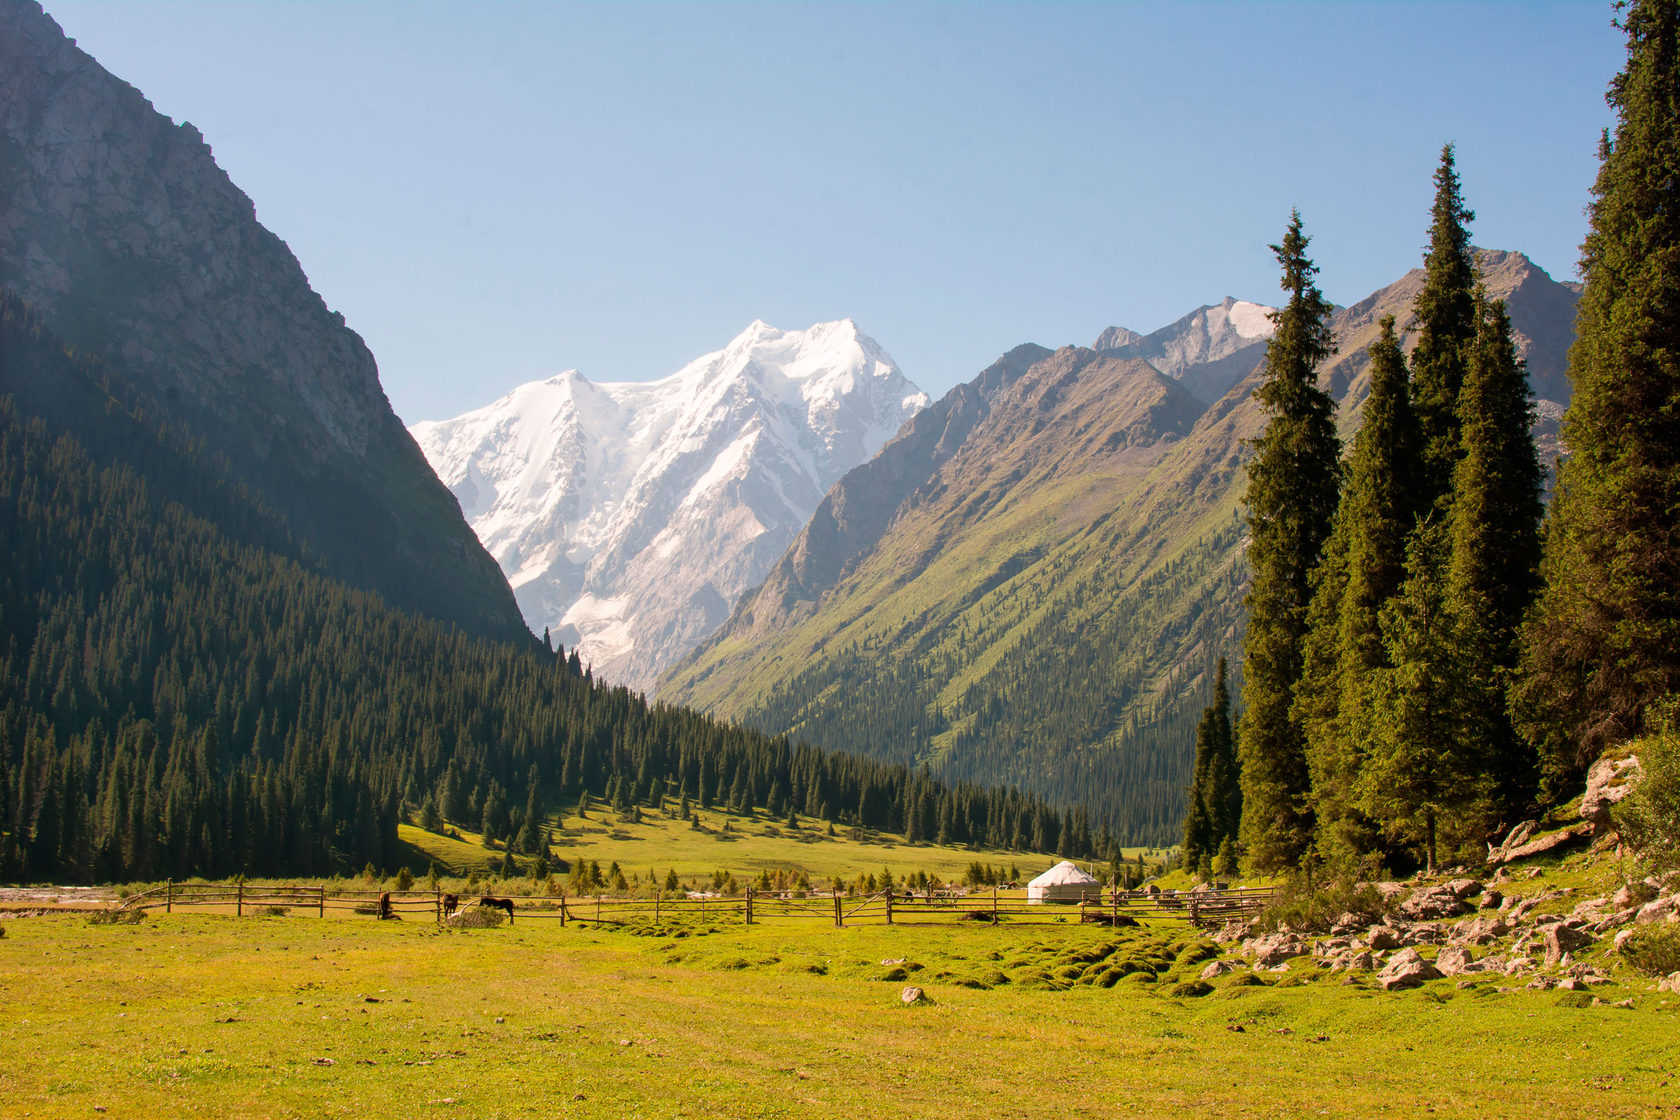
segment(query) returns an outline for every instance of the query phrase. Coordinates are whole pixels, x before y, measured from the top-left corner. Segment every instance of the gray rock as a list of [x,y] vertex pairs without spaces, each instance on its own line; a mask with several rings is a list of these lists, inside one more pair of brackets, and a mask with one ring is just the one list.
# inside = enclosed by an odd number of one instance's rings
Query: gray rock
[[1611,828],[1611,809],[1626,796],[1643,776],[1643,769],[1637,755],[1620,759],[1600,758],[1588,771],[1586,791],[1582,799],[1580,811],[1582,819],[1590,824],[1596,834],[1603,834]]
[[[1593,825],[1583,825],[1554,832],[1512,848],[1502,848],[1490,852],[1489,865],[1496,865],[1555,851],[1585,840],[1593,835]],[[1538,877],[1539,868],[1532,868],[1529,877]]]
[[912,1004],[924,1001],[926,997],[922,988],[913,986],[910,986],[903,989],[900,997],[902,1002],[906,1004]]
[[1656,899],[1641,906],[1636,913],[1634,920],[1640,924],[1648,924],[1674,916],[1680,909],[1680,898],[1669,897]]
[[1452,927],[1447,939],[1449,944],[1457,946],[1472,945],[1489,945],[1510,933],[1509,924],[1497,916],[1471,918]]
[[1468,949],[1455,946],[1442,949],[1435,960],[1435,967],[1444,975],[1451,976],[1473,970],[1474,958]]
[[1290,959],[1310,952],[1310,944],[1304,939],[1292,934],[1282,932],[1247,940],[1243,944],[1244,950],[1253,954],[1256,967],[1269,968],[1282,964]]
[[1480,881],[1468,878],[1456,878],[1445,884],[1445,889],[1450,891],[1461,900],[1473,897],[1483,892],[1484,886]]
[[1396,990],[1419,986],[1429,980],[1440,978],[1442,974],[1434,965],[1422,959],[1414,949],[1406,948],[1395,954],[1378,975],[1378,983],[1386,990]]
[[1488,889],[1481,895],[1480,908],[1486,910],[1496,910],[1501,908],[1505,901],[1505,896],[1499,891],[1495,889]]
[[1234,967],[1231,962],[1223,960],[1215,960],[1207,965],[1200,974],[1200,979],[1206,981],[1231,972]]
[[1400,913],[1407,918],[1417,921],[1453,917],[1466,912],[1469,908],[1454,889],[1452,884],[1442,884],[1437,886],[1419,889],[1399,907]]
[[1546,962],[1548,966],[1558,965],[1566,955],[1591,945],[1594,939],[1583,931],[1561,923],[1547,929],[1544,936]]
[[1387,926],[1381,925],[1374,925],[1370,927],[1367,939],[1367,945],[1373,951],[1381,952],[1399,948],[1402,943],[1395,930]]

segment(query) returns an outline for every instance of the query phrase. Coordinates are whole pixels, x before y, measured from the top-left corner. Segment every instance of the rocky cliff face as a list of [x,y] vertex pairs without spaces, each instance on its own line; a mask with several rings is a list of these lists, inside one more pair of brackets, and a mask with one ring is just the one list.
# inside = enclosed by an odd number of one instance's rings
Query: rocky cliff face
[[873,455],[927,400],[874,341],[848,320],[788,332],[756,322],[722,350],[701,357],[668,378],[646,383],[593,383],[574,371],[517,389],[500,401],[452,420],[417,424],[412,430],[440,477],[453,489],[479,537],[504,567],[530,626],[577,650],[599,676],[642,690],[726,620],[743,591],[760,583],[840,475]]
[[474,632],[518,639],[525,633],[508,588],[390,408],[366,345],[316,294],[287,246],[257,222],[252,202],[226,177],[197,129],[157,114],[143,96],[78,49],[33,0],[0,0],[0,285],[15,289],[71,346],[103,356],[232,462],[237,472],[292,524],[337,578],[381,592],[397,605],[456,622]]

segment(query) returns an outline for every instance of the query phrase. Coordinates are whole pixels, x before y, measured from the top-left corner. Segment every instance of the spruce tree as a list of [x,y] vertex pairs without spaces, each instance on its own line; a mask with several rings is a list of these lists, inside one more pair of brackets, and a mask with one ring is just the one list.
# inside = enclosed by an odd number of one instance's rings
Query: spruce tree
[[[1186,865],[1194,867],[1205,857],[1210,858],[1218,852],[1223,842],[1235,836],[1240,813],[1240,791],[1230,725],[1226,659],[1218,661],[1212,704],[1205,708],[1197,727],[1194,778],[1188,793],[1183,845]],[[1099,855],[1107,842],[1107,822],[1099,845]]]
[[1286,306],[1274,314],[1275,332],[1267,347],[1264,381],[1255,392],[1267,415],[1267,428],[1254,444],[1245,499],[1251,536],[1247,554],[1252,576],[1246,604],[1249,619],[1244,644],[1245,709],[1239,728],[1242,797],[1241,842],[1246,857],[1257,869],[1270,870],[1293,864],[1304,853],[1311,830],[1308,775],[1302,730],[1291,709],[1301,670],[1311,571],[1325,543],[1337,501],[1340,444],[1334,427],[1334,402],[1317,384],[1317,368],[1334,351],[1329,324],[1332,308],[1312,279],[1318,268],[1305,256],[1308,241],[1296,210],[1281,245],[1272,246],[1283,270],[1282,287],[1290,293]]
[[1425,281],[1415,305],[1419,336],[1412,357],[1414,402],[1423,436],[1423,459],[1427,474],[1426,490],[1429,503],[1444,502],[1450,495],[1454,466],[1460,453],[1457,401],[1477,327],[1475,262],[1466,225],[1475,215],[1463,205],[1452,144],[1444,145],[1436,175],[1429,248],[1425,255]]
[[1463,452],[1455,471],[1451,521],[1450,597],[1465,630],[1466,652],[1475,661],[1470,679],[1480,694],[1472,707],[1475,723],[1464,731],[1478,740],[1492,779],[1496,806],[1508,823],[1525,811],[1535,789],[1534,753],[1514,730],[1503,699],[1517,661],[1520,626],[1536,592],[1541,549],[1542,474],[1531,432],[1533,406],[1523,364],[1518,358],[1503,300],[1482,305],[1479,327],[1459,401]]
[[1321,853],[1341,861],[1370,849],[1371,832],[1353,802],[1352,789],[1365,753],[1353,730],[1371,673],[1389,665],[1379,625],[1379,610],[1396,594],[1405,576],[1406,545],[1424,501],[1419,430],[1411,405],[1407,374],[1393,316],[1382,318],[1380,340],[1371,348],[1371,385],[1349,463],[1347,483],[1336,514],[1332,538],[1316,573],[1303,680],[1295,709],[1304,726]]
[[1622,11],[1629,57],[1606,96],[1617,117],[1614,132],[1605,134],[1581,265],[1585,279],[1569,366],[1574,393],[1561,430],[1570,457],[1561,466],[1546,531],[1541,599],[1524,636],[1522,678],[1514,698],[1520,728],[1539,746],[1549,785],[1560,790],[1576,780],[1604,747],[1647,730],[1650,703],[1680,690],[1680,319],[1680,9],[1673,3],[1635,0]]
[[1398,594],[1378,612],[1388,667],[1371,673],[1354,728],[1365,754],[1358,776],[1359,807],[1394,839],[1419,844],[1430,872],[1437,868],[1439,843],[1443,834],[1456,843],[1481,834],[1481,823],[1469,811],[1483,800],[1486,790],[1484,761],[1462,732],[1470,723],[1477,691],[1459,620],[1446,589],[1448,540],[1443,524],[1432,518],[1417,529],[1407,553],[1406,578]]

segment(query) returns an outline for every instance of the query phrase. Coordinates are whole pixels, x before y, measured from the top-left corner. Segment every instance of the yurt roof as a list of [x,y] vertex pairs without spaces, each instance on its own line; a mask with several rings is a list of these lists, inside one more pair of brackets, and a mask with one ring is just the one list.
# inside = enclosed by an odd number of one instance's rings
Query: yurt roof
[[1097,880],[1077,867],[1073,862],[1064,860],[1058,863],[1028,883],[1028,887],[1041,887],[1063,885],[1096,885]]

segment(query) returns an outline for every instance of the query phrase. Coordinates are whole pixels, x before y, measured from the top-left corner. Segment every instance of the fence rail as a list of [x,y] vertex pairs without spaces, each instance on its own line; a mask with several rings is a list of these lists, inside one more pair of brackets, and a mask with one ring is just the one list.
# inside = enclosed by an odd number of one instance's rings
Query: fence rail
[[[633,899],[602,896],[512,895],[504,900],[510,921],[518,918],[580,922],[598,927],[677,923],[820,921],[839,927],[851,924],[1062,923],[1077,914],[1078,922],[1117,925],[1150,922],[1183,922],[1205,928],[1256,915],[1273,900],[1270,887],[1185,891],[1090,891],[1076,901],[1032,903],[1019,891],[965,893],[960,891],[884,892],[861,896],[824,892],[759,892],[749,889],[740,896],[689,895]],[[453,896],[439,890],[381,891],[302,886],[170,882],[123,900],[121,909],[205,909],[235,914],[348,913],[384,918],[425,917],[441,922],[447,918],[446,903],[453,898],[461,908],[481,903],[478,895]]]

